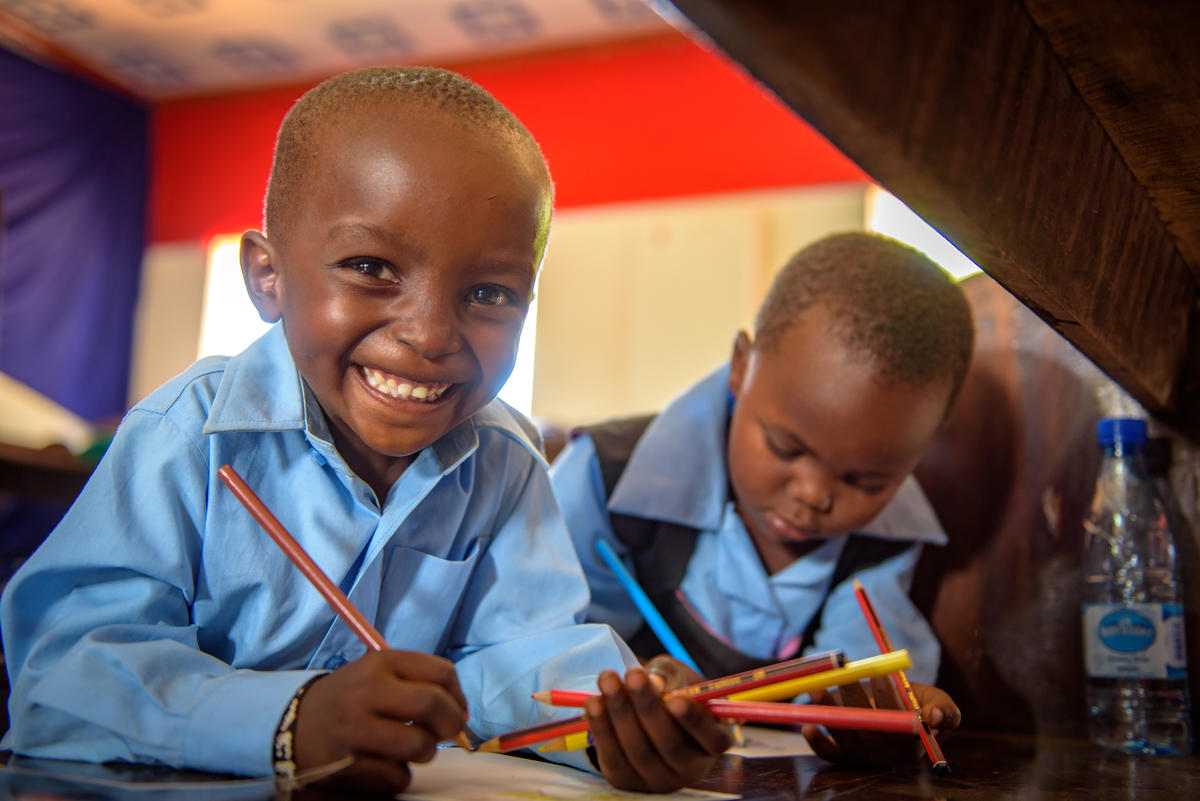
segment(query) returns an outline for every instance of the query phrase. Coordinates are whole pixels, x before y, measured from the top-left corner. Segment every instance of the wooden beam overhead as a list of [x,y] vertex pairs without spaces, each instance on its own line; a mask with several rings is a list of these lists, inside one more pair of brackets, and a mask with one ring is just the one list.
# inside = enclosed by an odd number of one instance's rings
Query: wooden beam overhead
[[[1194,397],[1182,397],[1200,358],[1188,352],[1198,291],[1196,278],[1159,211],[1170,207],[1190,237],[1198,237],[1195,181],[1182,193],[1165,185],[1154,198],[1138,178],[1153,169],[1141,163],[1135,172],[1074,82],[1062,58],[1021,0],[923,0],[809,0],[799,3],[758,0],[675,0],[674,5],[720,47],[843,151],[1129,391],[1147,409],[1172,421],[1196,409]],[[1200,179],[1200,142],[1194,139],[1163,150]],[[1179,130],[1189,130],[1198,106],[1181,99],[1159,106],[1171,110]],[[1133,108],[1125,124],[1151,136]],[[1176,43],[1198,41],[1193,34],[1174,33]],[[1194,46],[1185,52],[1190,64],[1199,64]],[[1067,64],[1086,61],[1078,54]]]

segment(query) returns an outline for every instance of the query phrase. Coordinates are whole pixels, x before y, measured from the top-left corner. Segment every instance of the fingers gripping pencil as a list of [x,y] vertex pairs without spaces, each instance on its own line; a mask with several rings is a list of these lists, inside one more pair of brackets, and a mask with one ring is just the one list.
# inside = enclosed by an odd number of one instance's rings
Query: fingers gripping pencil
[[[917,715],[920,722],[918,733],[935,772],[942,773],[949,773],[950,769],[933,732],[921,716],[920,705],[906,675],[903,670],[897,670],[892,675],[896,687],[906,707]],[[852,581],[856,597],[878,646],[882,652],[892,651],[891,643],[861,582],[857,578]]]
[[[340,617],[370,649],[377,651],[388,649],[388,645],[380,633],[349,600],[310,557],[236,471],[228,464],[218,469],[217,474],[243,505],[312,584]],[[465,732],[460,732],[454,739],[454,743],[471,750],[471,744]]]

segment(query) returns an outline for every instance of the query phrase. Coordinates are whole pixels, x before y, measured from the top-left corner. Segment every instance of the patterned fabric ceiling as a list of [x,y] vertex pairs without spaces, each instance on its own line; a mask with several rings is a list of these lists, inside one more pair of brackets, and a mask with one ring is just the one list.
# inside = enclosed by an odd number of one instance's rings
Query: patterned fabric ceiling
[[1,41],[19,50],[31,43],[52,49],[119,86],[149,100],[223,92],[316,79],[351,68],[376,63],[445,63],[627,38],[667,30],[669,25],[649,7],[654,0],[0,0],[0,31],[9,34]]

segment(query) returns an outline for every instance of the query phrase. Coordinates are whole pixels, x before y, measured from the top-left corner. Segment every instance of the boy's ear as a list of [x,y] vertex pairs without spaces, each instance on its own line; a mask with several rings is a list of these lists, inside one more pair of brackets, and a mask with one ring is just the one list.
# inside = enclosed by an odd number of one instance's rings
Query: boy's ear
[[751,348],[751,343],[748,333],[743,330],[736,335],[730,362],[729,383],[729,391],[735,398],[739,395],[748,364]]
[[279,275],[275,265],[275,255],[271,243],[258,231],[250,230],[242,234],[240,246],[240,261],[244,282],[249,295],[262,320],[268,323],[273,323],[279,320],[282,315],[282,306],[279,294]]

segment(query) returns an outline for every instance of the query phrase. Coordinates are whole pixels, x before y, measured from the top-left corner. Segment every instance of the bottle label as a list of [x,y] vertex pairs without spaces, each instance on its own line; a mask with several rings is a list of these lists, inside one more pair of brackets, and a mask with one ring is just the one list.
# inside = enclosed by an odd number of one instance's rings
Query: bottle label
[[1173,679],[1186,677],[1186,657],[1182,605],[1177,603],[1159,604],[1083,604],[1083,630],[1085,667],[1088,677],[1105,678],[1144,678]]

